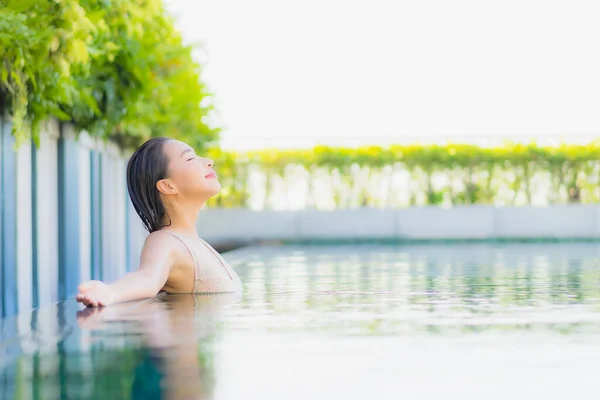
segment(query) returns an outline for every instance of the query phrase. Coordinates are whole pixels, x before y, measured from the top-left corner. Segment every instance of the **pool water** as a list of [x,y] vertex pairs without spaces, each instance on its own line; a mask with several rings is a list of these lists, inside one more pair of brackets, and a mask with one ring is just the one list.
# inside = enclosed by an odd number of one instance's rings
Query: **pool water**
[[600,392],[595,380],[600,364],[600,245],[596,243],[554,243],[550,244],[355,245],[269,246],[244,248],[224,254],[245,284],[242,295],[171,295],[98,309],[86,309],[71,300],[2,321],[0,328],[0,397],[8,399],[131,399],[399,399],[433,399],[458,396],[463,399],[538,399],[597,398]]

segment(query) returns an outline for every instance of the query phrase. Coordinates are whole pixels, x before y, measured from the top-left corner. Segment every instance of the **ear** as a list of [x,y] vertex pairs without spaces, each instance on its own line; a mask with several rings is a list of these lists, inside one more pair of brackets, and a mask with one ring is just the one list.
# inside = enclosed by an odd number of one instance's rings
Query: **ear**
[[172,182],[170,179],[161,179],[163,180],[159,180],[156,184],[156,187],[159,192],[166,195],[170,195],[178,193],[178,191],[176,187]]

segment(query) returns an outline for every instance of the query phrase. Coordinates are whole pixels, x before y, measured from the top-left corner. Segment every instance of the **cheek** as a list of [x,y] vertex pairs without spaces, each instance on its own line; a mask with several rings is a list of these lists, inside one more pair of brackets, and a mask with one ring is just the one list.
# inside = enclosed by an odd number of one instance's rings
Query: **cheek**
[[175,168],[170,172],[172,173],[171,177],[174,181],[180,191],[185,193],[200,185],[201,173],[198,168],[193,168],[191,164],[178,165],[176,169]]
[[193,194],[201,193],[206,194],[214,194],[219,192],[221,188],[220,184],[217,179],[206,179],[201,168],[191,166],[181,170],[177,182],[178,186],[182,192]]
[[203,178],[201,172],[198,168],[186,168],[182,173],[180,179],[182,187],[189,189],[197,188],[203,184]]

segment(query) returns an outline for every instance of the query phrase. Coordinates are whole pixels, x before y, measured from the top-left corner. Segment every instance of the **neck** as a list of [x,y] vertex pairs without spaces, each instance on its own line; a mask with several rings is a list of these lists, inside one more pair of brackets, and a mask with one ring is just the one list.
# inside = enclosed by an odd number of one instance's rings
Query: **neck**
[[183,234],[197,236],[196,223],[198,215],[205,201],[199,202],[187,202],[175,200],[171,201],[163,200],[167,214],[165,224],[165,228],[172,231]]

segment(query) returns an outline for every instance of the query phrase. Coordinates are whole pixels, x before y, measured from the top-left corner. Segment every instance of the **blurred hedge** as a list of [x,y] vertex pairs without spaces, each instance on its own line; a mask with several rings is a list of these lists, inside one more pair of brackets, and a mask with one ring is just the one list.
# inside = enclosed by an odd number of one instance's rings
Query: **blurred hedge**
[[[499,147],[489,148],[466,144],[373,146],[357,148],[329,147],[319,146],[309,150],[289,151],[266,150],[255,152],[225,152],[215,149],[209,154],[214,160],[224,188],[222,195],[210,201],[212,206],[243,207],[250,205],[249,200],[257,196],[266,198],[264,207],[273,208],[268,199],[273,195],[274,187],[271,182],[278,181],[279,191],[292,193],[302,181],[306,181],[308,189],[301,193],[307,198],[306,207],[316,207],[315,197],[330,196],[329,207],[357,207],[361,206],[392,207],[415,205],[492,204],[503,205],[536,204],[535,196],[542,197],[542,203],[600,203],[600,142],[583,145],[540,146],[534,143],[526,144],[507,143]],[[261,187],[248,187],[249,173],[264,177]],[[403,173],[405,186],[398,183]],[[322,186],[315,185],[315,180],[321,180]]]
[[150,136],[165,135],[180,138],[199,148],[218,137],[218,130],[207,125],[207,116],[210,110],[210,94],[200,79],[201,67],[192,60],[192,48],[183,44],[181,36],[174,26],[172,18],[166,13],[160,0],[0,0],[0,110],[13,116],[13,133],[19,142],[29,137],[30,131],[36,140],[41,122],[50,116],[73,122],[79,130],[85,130],[96,136],[111,137],[126,145],[135,145]]

